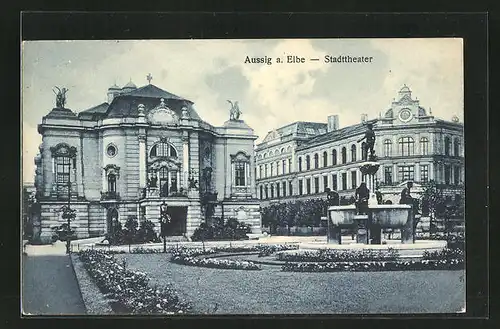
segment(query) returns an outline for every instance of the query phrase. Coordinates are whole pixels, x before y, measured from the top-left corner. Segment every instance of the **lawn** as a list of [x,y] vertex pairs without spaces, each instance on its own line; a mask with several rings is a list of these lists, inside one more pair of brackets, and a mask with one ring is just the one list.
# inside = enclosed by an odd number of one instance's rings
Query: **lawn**
[[119,260],[126,258],[128,266],[134,269],[148,273],[152,284],[164,285],[171,282],[181,298],[193,302],[193,313],[228,314],[318,313],[329,314],[360,313],[451,313],[460,311],[464,305],[465,291],[464,271],[421,271],[310,273],[280,272],[280,266],[263,265],[261,271],[226,270],[187,266],[169,263],[169,254],[120,254],[114,256]]

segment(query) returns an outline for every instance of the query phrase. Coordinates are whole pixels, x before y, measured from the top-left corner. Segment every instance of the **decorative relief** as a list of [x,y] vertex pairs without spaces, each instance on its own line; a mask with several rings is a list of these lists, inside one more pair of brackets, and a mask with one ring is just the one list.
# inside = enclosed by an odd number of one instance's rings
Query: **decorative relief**
[[160,104],[155,108],[149,112],[148,117],[149,122],[153,124],[167,125],[172,124],[178,124],[179,118],[176,113],[166,106],[163,98],[162,97]]
[[109,174],[113,174],[117,177],[115,178],[119,178],[120,167],[114,164],[110,164],[103,168],[105,170],[106,174],[106,176],[111,175]]
[[65,143],[61,143],[53,147],[50,148],[53,156],[65,156],[74,157],[76,154],[76,147],[71,147],[67,144]]
[[231,160],[234,162],[250,162],[250,155],[248,155],[245,153],[241,151],[236,154],[232,155],[231,156]]

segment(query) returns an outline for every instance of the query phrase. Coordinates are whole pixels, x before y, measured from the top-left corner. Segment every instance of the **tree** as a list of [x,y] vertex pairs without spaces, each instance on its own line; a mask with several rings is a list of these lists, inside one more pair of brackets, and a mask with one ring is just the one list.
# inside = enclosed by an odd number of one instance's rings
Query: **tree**
[[430,229],[433,230],[433,223],[436,216],[440,211],[443,204],[443,193],[442,189],[438,187],[438,186],[434,180],[430,180],[430,181],[426,183],[423,187],[423,191],[420,199],[422,206],[422,215],[428,215],[430,219]]

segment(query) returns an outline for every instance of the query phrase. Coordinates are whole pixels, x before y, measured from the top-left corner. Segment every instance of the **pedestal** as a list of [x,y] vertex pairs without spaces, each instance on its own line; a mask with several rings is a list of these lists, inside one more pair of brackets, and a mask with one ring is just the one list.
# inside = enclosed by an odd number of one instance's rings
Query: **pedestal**
[[356,243],[364,244],[368,244],[369,240],[369,232],[367,222],[368,224],[368,215],[356,215],[354,218],[356,225]]

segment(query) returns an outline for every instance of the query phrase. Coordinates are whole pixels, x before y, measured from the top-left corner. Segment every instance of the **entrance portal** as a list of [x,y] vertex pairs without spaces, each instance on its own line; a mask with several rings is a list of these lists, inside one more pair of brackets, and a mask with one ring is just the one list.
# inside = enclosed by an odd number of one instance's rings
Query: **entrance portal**
[[113,226],[118,219],[118,212],[116,208],[112,208],[107,210],[107,232],[108,234],[112,234],[114,233],[113,230],[114,230]]
[[167,226],[166,230],[167,236],[180,236],[186,234],[187,212],[187,207],[173,206],[167,206],[167,212],[171,218],[171,223]]

